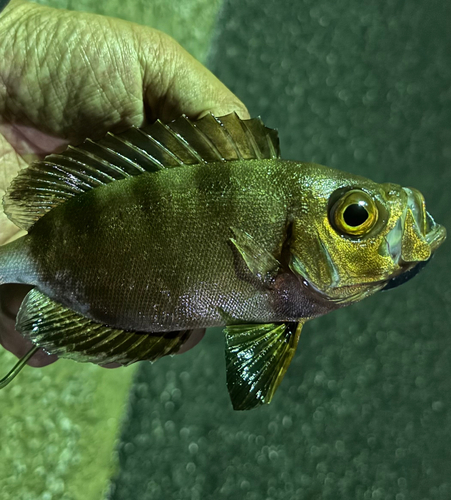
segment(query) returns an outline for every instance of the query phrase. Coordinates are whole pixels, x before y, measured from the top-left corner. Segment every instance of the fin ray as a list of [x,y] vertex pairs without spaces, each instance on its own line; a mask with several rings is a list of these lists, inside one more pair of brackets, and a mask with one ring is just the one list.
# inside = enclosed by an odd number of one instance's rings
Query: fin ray
[[292,359],[297,346],[301,331],[304,322],[297,323],[231,325],[224,330],[226,341],[226,355],[227,385],[234,409],[239,410],[248,410],[263,404],[269,404],[277,388],[280,384]]
[[280,158],[277,132],[266,127],[260,119],[242,120],[234,113],[219,118],[209,114],[197,121],[191,121],[185,115],[168,124],[157,121],[140,129],[133,127],[119,134],[108,133],[98,141],[88,139],[78,147],[69,146],[62,154],[52,154],[22,170],[11,184],[4,197],[4,210],[9,219],[19,227],[27,230],[41,217],[51,209],[73,197],[105,184],[147,172],[155,172],[162,169],[216,161],[222,162],[244,159]]
[[19,310],[16,327],[22,334],[36,345],[43,348],[49,353],[83,362],[90,362],[101,364],[116,362],[127,365],[140,360],[155,360],[165,355],[174,354],[178,351],[190,334],[189,330],[177,332],[169,332],[158,334],[121,330],[97,323],[55,302],[37,289],[33,289],[26,296]]

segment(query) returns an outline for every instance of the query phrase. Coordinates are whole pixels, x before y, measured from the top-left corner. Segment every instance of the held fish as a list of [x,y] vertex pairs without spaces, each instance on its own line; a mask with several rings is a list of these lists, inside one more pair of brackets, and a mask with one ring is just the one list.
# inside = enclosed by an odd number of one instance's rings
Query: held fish
[[316,164],[281,160],[277,132],[265,127],[260,119],[242,120],[235,113],[219,118],[209,115],[195,122],[183,117],[169,124],[158,122],[140,129],[134,127],[119,135],[109,134],[97,143],[90,140],[61,154],[53,154],[23,170],[13,181],[3,200],[6,215],[29,234],[0,248],[0,283],[23,283],[35,286],[23,300],[17,319],[16,329],[33,342],[38,347],[61,357],[101,364],[116,362],[125,365],[176,353],[195,330],[225,325],[227,382],[234,409],[245,410],[270,402],[291,361],[305,322],[411,278],[446,238],[446,229],[434,222],[419,191],[389,183],[383,184]]

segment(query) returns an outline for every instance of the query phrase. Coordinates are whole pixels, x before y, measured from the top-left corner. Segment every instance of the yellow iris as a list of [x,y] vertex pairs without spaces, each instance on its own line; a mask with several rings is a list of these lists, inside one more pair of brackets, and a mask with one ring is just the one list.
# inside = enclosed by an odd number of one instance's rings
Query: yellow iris
[[345,235],[354,236],[364,236],[373,228],[378,218],[378,211],[374,201],[366,192],[355,189],[347,192],[336,202],[332,208],[330,218],[336,230]]

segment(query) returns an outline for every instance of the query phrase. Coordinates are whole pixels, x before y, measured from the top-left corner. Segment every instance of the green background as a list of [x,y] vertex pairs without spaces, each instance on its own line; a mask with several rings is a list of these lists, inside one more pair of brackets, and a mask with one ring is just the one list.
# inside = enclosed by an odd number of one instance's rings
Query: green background
[[[139,365],[138,369],[109,371],[62,362],[39,371],[28,369],[10,390],[0,393],[0,491],[2,499],[98,499],[106,487],[108,500],[225,499],[268,500],[285,499],[327,499],[426,500],[451,498],[451,437],[450,254],[446,243],[423,273],[408,284],[312,322],[305,327],[296,356],[271,405],[247,413],[233,412],[226,392],[222,333],[212,329],[197,348],[182,356]],[[391,0],[369,3],[356,0],[293,1],[231,0],[223,4],[186,1],[178,2],[99,2],[76,2],[77,7],[148,23],[170,33],[202,60],[208,52],[208,65],[248,106],[252,115],[261,115],[267,125],[279,129],[283,157],[319,162],[381,181],[391,181],[420,188],[434,217],[450,229],[451,147],[451,5],[437,0]],[[125,404],[132,374],[134,379]]]

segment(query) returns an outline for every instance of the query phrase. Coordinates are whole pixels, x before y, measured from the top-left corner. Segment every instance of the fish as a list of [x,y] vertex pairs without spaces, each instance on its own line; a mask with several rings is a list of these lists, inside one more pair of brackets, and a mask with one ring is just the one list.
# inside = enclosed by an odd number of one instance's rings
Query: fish
[[260,118],[242,120],[234,113],[220,117],[209,114],[196,121],[183,116],[169,123],[158,122],[91,140],[31,164],[17,175],[4,196],[3,205],[7,217],[27,234],[0,248],[0,283],[20,283],[34,286],[21,303],[15,328],[35,345],[28,357],[40,348],[51,354],[81,362],[129,364],[176,354],[196,330],[224,326],[227,385],[234,410],[247,410],[270,403],[292,360],[305,322],[359,301],[383,289],[392,288],[410,279],[430,258],[446,237],[446,230],[427,212],[424,198],[418,190],[389,183],[380,183],[318,164],[281,159],[278,132],[265,126]]

